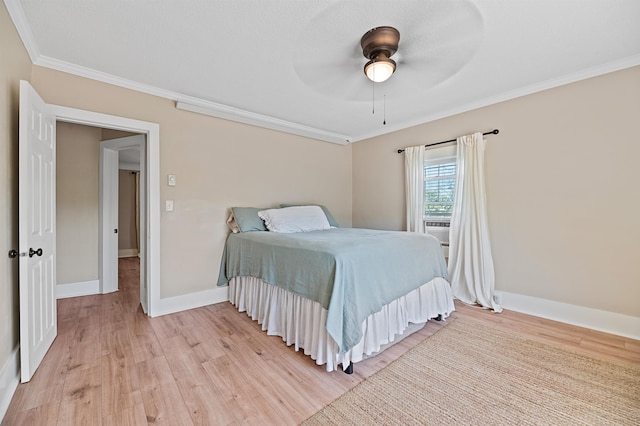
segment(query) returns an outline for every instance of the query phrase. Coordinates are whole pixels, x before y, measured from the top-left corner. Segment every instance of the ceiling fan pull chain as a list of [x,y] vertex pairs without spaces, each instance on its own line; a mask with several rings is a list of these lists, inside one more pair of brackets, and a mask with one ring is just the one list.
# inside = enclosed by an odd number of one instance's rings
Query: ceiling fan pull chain
[[383,125],[386,125],[386,95],[387,94],[383,95]]
[[372,87],[372,114],[375,114],[375,84],[372,79],[371,83]]

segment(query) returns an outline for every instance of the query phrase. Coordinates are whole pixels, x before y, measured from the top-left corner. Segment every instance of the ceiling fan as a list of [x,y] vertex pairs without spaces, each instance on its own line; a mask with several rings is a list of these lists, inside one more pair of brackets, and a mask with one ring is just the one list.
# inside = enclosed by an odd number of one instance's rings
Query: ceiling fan
[[364,66],[364,73],[370,80],[377,83],[386,81],[396,71],[396,62],[391,58],[397,51],[400,38],[400,34],[398,30],[389,26],[380,26],[372,29],[366,32],[361,38],[360,43],[363,50],[363,55],[370,60]]
[[[476,5],[469,1],[443,2],[427,2],[423,0],[399,2],[370,2],[337,2],[320,12],[296,39],[296,47],[293,52],[293,62],[294,70],[302,83],[322,96],[354,102],[371,102],[371,83],[367,70],[375,69],[376,79],[386,75],[394,77],[377,83],[395,100],[423,95],[461,70],[475,54],[481,44],[484,24],[482,15]],[[376,68],[377,63],[384,68]]]

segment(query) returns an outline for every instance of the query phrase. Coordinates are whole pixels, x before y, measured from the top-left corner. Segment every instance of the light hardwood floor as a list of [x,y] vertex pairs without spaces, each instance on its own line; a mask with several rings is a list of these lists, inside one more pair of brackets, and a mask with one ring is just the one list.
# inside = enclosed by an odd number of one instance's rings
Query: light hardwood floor
[[424,328],[377,356],[356,364],[353,376],[339,371],[328,373],[309,358],[285,345],[279,337],[267,337],[254,322],[227,302],[156,318],[149,318],[140,311],[137,285],[138,263],[136,258],[120,259],[120,292],[58,300],[58,337],[31,381],[18,387],[1,425],[124,425],[163,424],[168,425],[297,424],[449,323],[452,318],[466,317],[529,337],[568,347],[594,356],[640,365],[640,342],[522,314],[506,311],[500,314],[458,304],[450,320],[440,323],[430,321]]

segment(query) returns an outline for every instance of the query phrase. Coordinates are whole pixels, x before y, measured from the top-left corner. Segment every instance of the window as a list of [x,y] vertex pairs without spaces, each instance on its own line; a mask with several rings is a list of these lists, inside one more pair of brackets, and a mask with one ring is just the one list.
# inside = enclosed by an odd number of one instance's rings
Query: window
[[455,193],[456,171],[456,164],[455,157],[448,157],[435,160],[425,161],[424,174],[424,189],[425,201],[424,218],[427,220],[450,220],[452,211]]

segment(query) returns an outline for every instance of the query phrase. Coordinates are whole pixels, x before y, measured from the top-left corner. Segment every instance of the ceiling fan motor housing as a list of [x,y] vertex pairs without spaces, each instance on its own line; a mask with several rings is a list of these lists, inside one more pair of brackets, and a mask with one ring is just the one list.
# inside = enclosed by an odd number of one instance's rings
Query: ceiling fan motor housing
[[361,39],[361,46],[363,50],[363,55],[371,61],[383,53],[388,59],[398,50],[398,46],[400,35],[398,30],[389,26],[382,26],[371,29],[364,34]]

